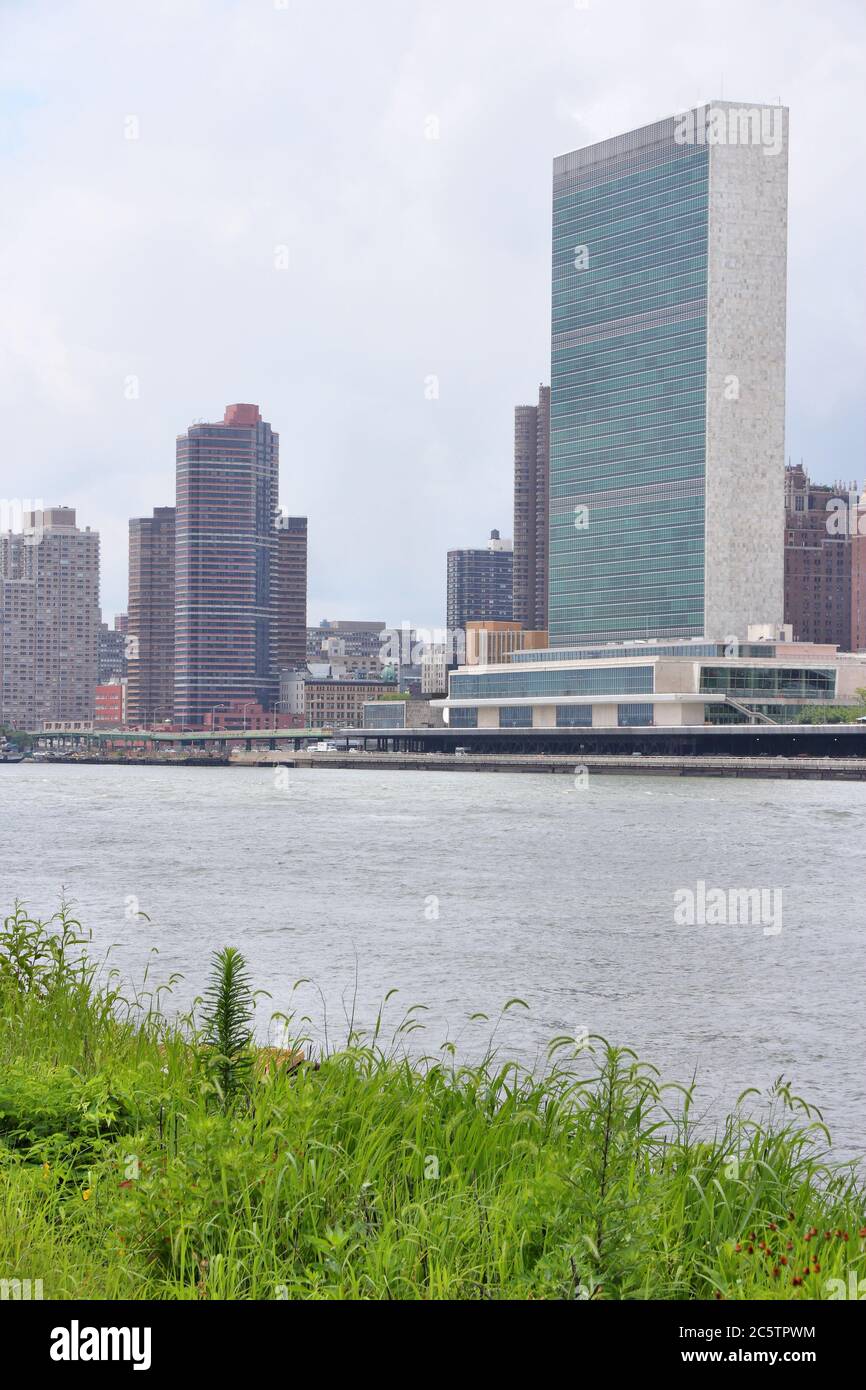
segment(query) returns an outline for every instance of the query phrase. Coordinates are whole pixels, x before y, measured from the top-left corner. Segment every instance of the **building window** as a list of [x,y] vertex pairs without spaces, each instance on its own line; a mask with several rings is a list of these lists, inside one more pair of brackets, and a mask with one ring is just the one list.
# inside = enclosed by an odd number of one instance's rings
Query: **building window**
[[517,670],[506,672],[456,673],[451,676],[450,698],[518,698],[538,696],[571,696],[599,694],[647,694],[653,692],[653,668],[649,666],[582,667],[547,671]]
[[768,697],[795,697],[819,699],[832,699],[835,694],[836,671],[829,669],[790,668],[717,667],[704,666],[701,670],[700,692],[730,692],[737,694],[762,695]]
[[450,709],[449,726],[455,728],[477,728],[477,708],[455,707]]
[[651,726],[653,722],[653,705],[649,703],[631,703],[618,705],[618,725],[622,727],[643,726]]
[[556,706],[556,727],[592,727],[592,705],[587,705]]
[[532,727],[532,706],[517,706],[513,707],[499,707],[499,728],[523,728]]

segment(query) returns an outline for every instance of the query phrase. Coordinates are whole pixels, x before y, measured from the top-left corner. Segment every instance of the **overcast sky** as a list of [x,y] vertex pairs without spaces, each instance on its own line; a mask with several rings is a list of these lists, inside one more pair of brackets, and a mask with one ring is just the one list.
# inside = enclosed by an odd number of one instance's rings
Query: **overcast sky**
[[428,626],[444,624],[445,554],[450,547],[483,543],[492,526],[512,534],[512,410],[549,380],[550,174],[554,155],[715,98],[785,103],[791,110],[787,452],[821,481],[863,479],[864,7],[861,0],[588,0],[200,0],[0,0],[0,393],[4,423],[0,496],[69,504],[102,534],[103,611],[108,617],[126,606],[127,518],[174,502],[174,437],[194,419],[219,419],[227,402],[254,401],[281,436],[281,503],[310,524],[309,619],[363,617]]

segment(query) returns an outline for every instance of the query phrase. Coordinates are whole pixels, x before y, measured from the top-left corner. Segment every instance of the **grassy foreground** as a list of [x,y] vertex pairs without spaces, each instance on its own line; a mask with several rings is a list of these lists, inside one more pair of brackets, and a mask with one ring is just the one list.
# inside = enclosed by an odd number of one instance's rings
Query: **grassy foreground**
[[821,1119],[779,1083],[770,1120],[760,1125],[739,1107],[708,1143],[692,1133],[690,1091],[662,1085],[653,1069],[601,1040],[556,1039],[542,1079],[491,1058],[476,1068],[459,1067],[449,1054],[410,1064],[399,1050],[414,1025],[412,1010],[386,1049],[378,1029],[309,1065],[291,1066],[293,1058],[243,1049],[220,1055],[218,1039],[244,1020],[222,1001],[218,1035],[192,1021],[171,1025],[157,1008],[159,994],[128,999],[98,979],[78,925],[65,910],[44,925],[17,908],[0,933],[0,1279],[42,1279],[45,1298],[236,1299],[310,1298],[803,1299],[850,1297],[866,1273],[866,1203],[851,1169],[829,1167]]

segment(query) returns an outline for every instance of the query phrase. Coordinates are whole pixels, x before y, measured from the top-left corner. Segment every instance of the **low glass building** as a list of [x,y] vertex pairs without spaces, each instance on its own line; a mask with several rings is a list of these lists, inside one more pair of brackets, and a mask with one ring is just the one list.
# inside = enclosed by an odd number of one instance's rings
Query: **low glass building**
[[859,704],[858,690],[866,685],[866,657],[839,652],[835,647],[786,641],[713,642],[702,638],[661,644],[650,641],[607,646],[515,652],[506,664],[462,667],[451,673],[447,700],[439,701],[446,724],[455,728],[667,727],[756,721],[790,723],[805,706]]
[[406,712],[407,702],[403,700],[379,700],[364,703],[362,707],[362,727],[366,729],[377,729],[402,728],[406,727]]

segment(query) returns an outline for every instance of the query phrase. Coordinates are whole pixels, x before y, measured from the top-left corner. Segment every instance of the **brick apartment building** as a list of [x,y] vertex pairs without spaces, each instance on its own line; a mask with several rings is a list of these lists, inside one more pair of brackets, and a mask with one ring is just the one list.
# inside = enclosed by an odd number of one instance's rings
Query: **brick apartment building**
[[814,485],[802,464],[786,468],[785,482],[784,617],[797,641],[836,645],[843,651],[860,650],[866,643],[866,536],[857,536],[857,484]]
[[361,727],[364,703],[398,690],[396,682],[373,679],[357,679],[337,680],[312,678],[305,682],[305,721],[307,727],[334,729],[345,727]]

